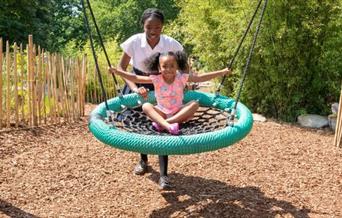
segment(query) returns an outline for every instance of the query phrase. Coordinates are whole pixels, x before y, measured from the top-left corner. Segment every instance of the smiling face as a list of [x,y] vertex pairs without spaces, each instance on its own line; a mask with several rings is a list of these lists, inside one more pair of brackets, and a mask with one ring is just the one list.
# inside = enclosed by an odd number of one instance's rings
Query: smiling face
[[178,68],[178,65],[175,56],[169,55],[164,55],[166,56],[161,56],[159,59],[159,70],[165,82],[170,83],[172,83],[174,80],[175,79]]
[[150,17],[144,21],[144,32],[146,33],[147,41],[151,44],[158,43],[159,41],[163,26],[163,24],[161,20],[155,17]]

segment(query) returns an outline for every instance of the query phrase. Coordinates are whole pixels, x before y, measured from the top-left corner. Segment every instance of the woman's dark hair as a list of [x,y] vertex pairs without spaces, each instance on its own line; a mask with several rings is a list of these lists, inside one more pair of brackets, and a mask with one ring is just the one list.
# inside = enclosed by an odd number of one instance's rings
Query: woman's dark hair
[[152,55],[143,62],[150,73],[155,74],[159,69],[159,61],[161,57],[168,56],[172,56],[176,59],[179,70],[184,71],[186,71],[188,68],[187,56],[185,52],[181,51],[174,52],[170,51],[169,52],[159,53],[159,52]]
[[160,20],[163,25],[164,23],[164,17],[163,12],[158,9],[154,8],[149,8],[145,10],[142,15],[141,20],[141,24],[144,25],[145,21],[150,18],[156,18]]

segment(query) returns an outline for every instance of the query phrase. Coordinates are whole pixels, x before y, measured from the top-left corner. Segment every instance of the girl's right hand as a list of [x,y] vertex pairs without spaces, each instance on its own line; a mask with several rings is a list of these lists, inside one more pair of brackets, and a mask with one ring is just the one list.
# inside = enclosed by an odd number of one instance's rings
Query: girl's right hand
[[148,91],[147,89],[143,87],[138,87],[140,88],[136,88],[132,90],[134,92],[140,95],[145,99],[147,99],[148,95]]

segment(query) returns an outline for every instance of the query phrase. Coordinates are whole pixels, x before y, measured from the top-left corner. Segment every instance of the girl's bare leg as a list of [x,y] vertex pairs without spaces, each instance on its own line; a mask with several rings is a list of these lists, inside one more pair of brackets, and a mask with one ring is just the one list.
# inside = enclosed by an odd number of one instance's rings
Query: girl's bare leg
[[150,103],[144,103],[142,107],[143,111],[147,114],[147,116],[155,122],[156,122],[162,126],[163,128],[168,129],[170,128],[170,123],[165,119],[166,117],[164,113],[159,110]]
[[199,103],[196,101],[190,101],[185,105],[173,116],[165,120],[169,123],[181,123],[191,119],[194,115],[198,109],[199,107]]

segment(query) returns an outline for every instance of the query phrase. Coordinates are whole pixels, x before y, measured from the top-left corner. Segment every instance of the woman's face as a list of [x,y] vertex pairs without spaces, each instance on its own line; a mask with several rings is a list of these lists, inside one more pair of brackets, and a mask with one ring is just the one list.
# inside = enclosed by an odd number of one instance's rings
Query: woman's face
[[146,34],[147,40],[151,41],[158,40],[159,40],[162,30],[163,26],[163,24],[159,19],[154,17],[149,17],[151,18],[146,19],[144,23],[144,31]]
[[164,79],[169,82],[173,82],[174,79],[176,75],[178,67],[176,59],[174,56],[166,55],[168,56],[164,56],[160,57],[159,62],[159,70]]

